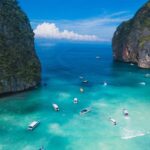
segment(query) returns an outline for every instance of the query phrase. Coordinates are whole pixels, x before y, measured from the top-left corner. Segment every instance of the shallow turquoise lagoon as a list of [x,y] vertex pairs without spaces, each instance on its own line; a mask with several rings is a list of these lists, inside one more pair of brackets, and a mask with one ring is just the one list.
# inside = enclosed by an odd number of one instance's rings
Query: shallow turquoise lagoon
[[[107,44],[64,44],[60,43],[60,44],[48,46],[37,46],[37,51],[42,63],[43,68],[42,73],[42,86],[30,91],[7,97],[0,98],[0,150],[37,150],[42,146],[47,150],[129,150],[150,150],[150,78],[144,76],[150,74],[150,70],[143,70],[129,64],[119,63],[120,62],[114,63],[112,60],[111,46]],[[31,132],[27,130],[28,123],[38,119],[41,123],[35,130]],[[92,111],[82,116],[79,114],[82,109],[87,107],[91,107]],[[54,112],[51,106],[52,103],[57,103],[60,108],[60,112]],[[123,107],[129,110],[129,118],[125,118],[122,113]],[[116,118],[117,125],[113,126],[108,117]],[[90,82],[84,85],[81,81],[80,76],[82,76]],[[75,105],[73,101],[74,96],[79,99],[79,103]],[[80,93],[79,88],[84,87],[84,93]],[[106,86],[102,85],[105,81],[109,84]],[[96,56],[100,56],[100,59],[96,59]],[[46,82],[47,86],[43,86]]]

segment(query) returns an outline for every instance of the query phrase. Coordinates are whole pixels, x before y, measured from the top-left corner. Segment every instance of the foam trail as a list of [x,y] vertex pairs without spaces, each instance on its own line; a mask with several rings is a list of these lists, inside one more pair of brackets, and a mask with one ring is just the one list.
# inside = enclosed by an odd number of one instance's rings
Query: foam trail
[[132,139],[138,137],[144,136],[150,134],[149,130],[148,132],[144,133],[142,133],[142,132],[134,135],[124,136],[121,138],[127,140],[128,139]]
[[128,140],[126,139],[132,139],[138,137],[145,136],[147,134],[142,133],[138,133],[140,134],[126,136],[122,137],[122,139]]

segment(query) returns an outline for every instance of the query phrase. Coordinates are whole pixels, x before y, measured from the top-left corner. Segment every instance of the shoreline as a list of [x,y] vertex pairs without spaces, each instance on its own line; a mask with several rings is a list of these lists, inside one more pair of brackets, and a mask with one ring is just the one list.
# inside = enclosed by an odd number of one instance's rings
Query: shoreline
[[19,91],[13,92],[11,92],[0,94],[0,98],[10,97],[11,96],[16,95],[20,93],[25,93],[26,92],[33,91],[42,86],[42,85],[40,82],[39,84],[33,87],[31,87],[27,89]]

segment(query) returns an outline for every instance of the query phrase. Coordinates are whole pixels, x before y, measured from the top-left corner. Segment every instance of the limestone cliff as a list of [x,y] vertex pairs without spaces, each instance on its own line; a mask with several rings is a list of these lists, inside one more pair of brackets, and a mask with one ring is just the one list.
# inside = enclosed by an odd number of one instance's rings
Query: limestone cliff
[[40,63],[35,52],[34,43],[34,35],[29,22],[28,18],[18,5],[17,1],[15,0],[0,0],[0,94],[11,93],[16,92],[23,91],[36,86],[36,85],[40,83],[41,77],[41,68]]
[[131,62],[136,63],[139,67],[144,68],[150,68],[150,1],[148,1],[135,15],[131,20],[124,22],[118,27],[114,35],[112,43],[113,49],[114,59],[126,62]]

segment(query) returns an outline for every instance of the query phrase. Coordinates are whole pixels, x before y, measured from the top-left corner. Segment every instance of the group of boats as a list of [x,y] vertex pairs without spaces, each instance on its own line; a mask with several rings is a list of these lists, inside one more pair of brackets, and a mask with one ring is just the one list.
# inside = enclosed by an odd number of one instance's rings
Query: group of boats
[[[28,130],[31,131],[35,129],[40,123],[40,121],[35,121],[31,122],[28,126]],[[80,115],[83,115],[91,111],[92,110],[91,107],[86,107],[88,108],[85,108],[80,111]],[[54,111],[58,112],[60,110],[58,105],[55,103],[54,104],[53,102],[52,107],[54,110]],[[109,121],[111,121],[113,125],[117,125],[117,121],[113,118],[109,117]],[[123,115],[125,116],[129,116],[128,110],[127,109],[123,109]],[[79,101],[77,97],[76,96],[73,100],[74,105],[75,104],[78,104]],[[86,83],[84,84],[88,83],[88,80],[83,80],[82,83]],[[83,93],[84,91],[84,89],[82,88],[80,88],[80,92]],[[107,82],[104,82],[103,85],[106,86],[108,85]],[[44,149],[43,145],[40,149],[39,147],[39,150],[44,150]],[[84,79],[84,77],[82,76],[80,76],[80,79]],[[98,56],[97,59],[99,59]]]
[[[35,121],[31,122],[28,126],[28,130],[32,131],[34,129],[40,124],[40,121]],[[80,111],[80,115],[83,115],[91,111],[91,108],[89,107],[87,108],[85,108]],[[60,110],[58,105],[55,103],[54,104],[53,102],[52,107],[54,110],[55,111],[59,111]],[[81,82],[85,84],[89,82],[88,80],[87,80],[83,78],[85,77],[81,76],[79,78],[83,81]],[[78,98],[75,97],[73,100],[73,102],[74,104],[78,104],[79,101]],[[80,91],[82,94],[84,91],[84,90],[81,86]],[[107,86],[107,82],[104,82],[103,85],[106,86]],[[115,121],[113,119],[109,119],[113,122]],[[100,57],[97,57],[98,60]]]
[[[28,126],[28,130],[32,131],[33,130],[40,124],[40,121],[35,121],[31,122]],[[89,108],[85,108],[80,111],[80,115],[83,115],[91,111],[91,107],[87,107]],[[54,110],[55,111],[59,111],[60,110],[58,105],[54,103],[53,102],[52,106]],[[125,117],[129,116],[128,110],[127,109],[123,109],[123,114]],[[117,121],[114,119],[110,117],[109,118],[109,119],[112,123],[113,125],[117,125]],[[74,104],[77,104],[78,102],[78,98],[74,98],[73,100]],[[39,147],[39,150],[44,150],[44,149],[43,145],[40,149]]]
[[[28,126],[28,130],[32,131],[34,129],[40,124],[40,121],[35,121],[31,122]],[[87,107],[89,108],[85,108],[80,111],[80,115],[83,115],[91,111],[91,107]],[[129,114],[127,109],[123,109],[123,114],[126,118],[127,116],[128,118]],[[56,104],[52,104],[52,106],[55,111],[59,111],[59,106]],[[113,118],[109,117],[109,120],[114,124],[112,125],[117,125],[117,121]],[[74,102],[75,104],[78,103],[78,99],[76,98],[74,98]]]
[[[85,81],[83,76],[78,77],[83,81],[81,82],[85,84],[89,83],[89,81],[85,79]],[[82,87],[80,87],[80,92],[83,93],[84,92],[84,88]]]
[[[80,111],[80,115],[86,114],[87,113],[91,111],[91,108],[89,107],[87,108],[85,108]],[[59,111],[59,106],[56,104],[52,104],[52,106],[54,110],[55,111]],[[76,104],[78,103],[78,98],[74,98],[73,103]]]
[[[83,79],[82,83],[86,84],[90,82],[88,80],[84,80]],[[105,81],[104,80],[103,85],[104,87],[108,85],[109,84]],[[84,93],[84,88],[82,87],[80,87],[80,92],[83,93]],[[80,79],[84,77],[80,76]]]
[[[40,121],[35,121],[31,122],[28,126],[28,130],[32,131],[34,129],[40,124]],[[59,111],[59,107],[55,102],[54,104],[53,102],[52,107],[54,110],[55,111]],[[81,110],[80,114],[84,114],[90,111],[90,109],[88,108],[84,108],[86,109]],[[78,98],[75,97],[73,100],[73,103],[76,104],[78,103]],[[83,80],[82,83],[88,83],[88,80]],[[80,92],[82,92],[83,94],[84,90],[83,88],[82,88],[80,88]],[[80,76],[80,79],[84,79],[84,77],[82,76]]]
[[[31,122],[28,126],[28,130],[32,131],[34,129],[40,124],[40,121],[35,121]],[[80,111],[80,115],[82,115],[87,113],[92,110],[90,109],[92,108],[84,108],[84,109]],[[58,105],[55,103],[54,104],[53,102],[52,107],[54,110],[55,111],[59,111],[60,110]],[[78,102],[78,98],[74,98],[73,101],[74,104],[77,104]]]
[[[123,114],[126,118],[127,116],[128,118],[129,114],[127,109],[123,109]],[[114,119],[110,117],[109,116],[109,120],[114,124],[112,125],[117,125],[117,121]]]
[[[28,126],[28,130],[31,131],[35,129],[40,123],[40,121],[35,121],[31,122]],[[80,111],[80,115],[83,115],[90,112],[92,110],[91,107],[86,107],[88,108],[85,108]],[[54,111],[58,112],[60,110],[58,105],[55,103],[54,104],[53,102],[52,107],[54,110]],[[108,118],[111,123],[116,126],[117,124],[117,122],[114,118],[110,117]],[[78,77],[82,80],[81,82],[85,84],[89,83],[89,81],[83,78],[85,77],[82,76]],[[122,111],[124,116],[127,117],[129,116],[129,113],[127,109],[123,109]],[[77,97],[76,96],[73,100],[74,105],[75,104],[78,104],[79,101]],[[108,84],[105,80],[103,83],[103,86],[107,86]],[[80,87],[80,92],[82,93],[84,92],[84,88]],[[149,78],[150,76],[150,74],[146,74],[145,77]],[[144,82],[140,82],[141,85],[146,85],[146,83]],[[44,150],[44,149],[43,145],[39,150]],[[100,56],[96,56],[96,59],[100,59]],[[129,65],[134,66],[134,64],[132,63]],[[47,86],[47,84],[44,84],[44,86]]]

